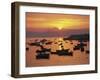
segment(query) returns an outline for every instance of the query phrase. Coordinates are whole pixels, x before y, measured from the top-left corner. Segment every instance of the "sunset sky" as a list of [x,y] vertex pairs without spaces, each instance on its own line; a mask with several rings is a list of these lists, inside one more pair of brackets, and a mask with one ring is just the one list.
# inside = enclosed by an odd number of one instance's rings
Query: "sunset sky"
[[76,33],[78,31],[81,33],[88,33],[89,27],[89,16],[87,15],[83,15],[67,14],[61,14],[45,13],[37,13],[27,12],[26,15],[26,25],[27,35],[30,35],[28,36],[32,35],[32,32],[35,36],[37,35],[38,37],[39,33],[43,33],[44,34],[45,32],[50,35],[50,33],[55,33],[59,32],[57,33],[61,32],[61,36],[63,34],[69,33],[67,34],[72,33]]

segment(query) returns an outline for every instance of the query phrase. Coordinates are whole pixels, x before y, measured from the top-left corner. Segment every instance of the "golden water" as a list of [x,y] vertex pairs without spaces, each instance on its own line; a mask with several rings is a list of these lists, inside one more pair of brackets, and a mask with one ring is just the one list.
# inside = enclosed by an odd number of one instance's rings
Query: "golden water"
[[[73,47],[79,43],[79,41],[73,40],[71,41],[69,40],[64,41],[63,38],[27,38],[26,41],[26,47],[30,48],[28,49],[30,50],[26,51],[26,67],[32,67],[39,66],[37,67],[42,66],[50,66],[65,65],[78,65],[85,64],[89,64],[89,54],[85,54],[87,53],[85,52],[86,51],[82,52],[79,50],[75,50],[74,52]],[[70,49],[70,51],[73,51],[73,56],[57,56],[59,55],[50,54],[50,59],[36,59],[36,54],[37,56],[36,50],[38,50],[41,48],[39,47],[27,45],[29,44],[27,43],[31,43],[35,41],[37,39],[39,40],[46,39],[53,42],[52,45],[44,45],[45,48],[51,48],[51,51],[55,52],[56,50],[60,50],[61,48],[61,46],[57,45],[61,43],[59,42],[62,41],[64,48],[65,49]],[[88,45],[84,47],[85,49],[85,50],[89,50],[89,42],[83,42],[87,44]],[[56,41],[58,44],[55,44]],[[70,43],[72,42],[73,44]],[[65,42],[67,41],[67,43]]]

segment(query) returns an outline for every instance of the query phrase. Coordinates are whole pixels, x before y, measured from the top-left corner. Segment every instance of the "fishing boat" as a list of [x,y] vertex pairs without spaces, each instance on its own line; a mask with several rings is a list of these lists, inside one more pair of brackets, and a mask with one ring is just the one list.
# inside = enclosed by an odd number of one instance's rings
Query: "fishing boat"
[[68,50],[70,49],[65,49],[61,50],[56,50],[57,54],[60,56],[72,56],[73,54],[73,52],[71,51]]
[[36,51],[37,55],[36,54],[36,59],[49,59],[50,57],[50,53],[51,49],[47,49],[45,48],[41,50],[38,50]]

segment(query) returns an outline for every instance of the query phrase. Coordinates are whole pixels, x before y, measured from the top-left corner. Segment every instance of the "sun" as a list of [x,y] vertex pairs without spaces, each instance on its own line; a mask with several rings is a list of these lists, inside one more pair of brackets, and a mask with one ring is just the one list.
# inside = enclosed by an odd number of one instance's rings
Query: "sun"
[[58,27],[59,30],[62,30],[62,27]]

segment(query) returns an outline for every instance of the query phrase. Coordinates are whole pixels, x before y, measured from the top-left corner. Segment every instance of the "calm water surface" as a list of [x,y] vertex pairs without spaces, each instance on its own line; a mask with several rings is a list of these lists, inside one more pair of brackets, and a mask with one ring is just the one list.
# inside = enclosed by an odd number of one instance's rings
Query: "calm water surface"
[[[78,44],[79,44],[81,43],[77,40],[63,40],[63,38],[59,37],[61,38],[27,38],[26,41],[26,48],[27,46],[28,50],[26,50],[26,67],[30,67],[41,66],[49,66],[64,65],[76,65],[85,64],[89,64],[89,54],[86,53],[86,50],[89,50],[89,43],[88,41],[86,42],[82,42],[87,45],[85,46],[84,47],[84,51],[82,52],[79,50],[73,50],[74,47]],[[41,47],[37,46],[34,46],[28,45],[35,42],[40,42],[42,40],[44,39],[48,41],[46,42],[53,42],[50,44],[41,44],[44,48],[51,49],[51,52],[56,52],[56,50],[61,50],[63,45],[64,50],[65,49],[70,49],[68,50],[73,52],[73,56],[61,56],[54,54],[50,54],[50,58],[48,59],[36,59],[36,55],[37,55],[36,51],[39,50],[41,50]]]

